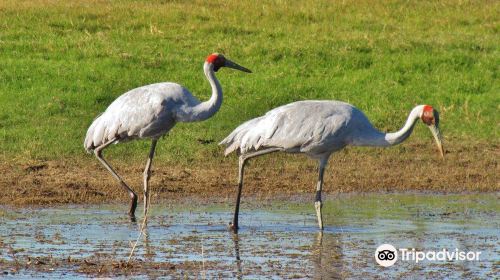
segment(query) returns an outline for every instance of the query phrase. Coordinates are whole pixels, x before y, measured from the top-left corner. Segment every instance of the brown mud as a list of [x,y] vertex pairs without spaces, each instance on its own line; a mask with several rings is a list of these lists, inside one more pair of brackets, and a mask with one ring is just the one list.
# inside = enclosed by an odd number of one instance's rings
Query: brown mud
[[[472,143],[466,144],[447,144],[445,160],[441,160],[431,142],[427,143],[411,143],[388,149],[350,148],[332,155],[325,177],[324,193],[377,192],[393,192],[416,191],[448,193],[477,192],[494,192],[500,190],[498,177],[499,171],[500,146],[493,144]],[[94,157],[82,153],[82,157],[43,161],[9,160],[4,158],[0,164],[0,187],[3,191],[0,201],[1,205],[38,205],[116,202],[126,202],[127,196],[115,180],[100,164]],[[195,162],[191,165],[179,165],[159,160],[154,161],[151,188],[154,200],[175,199],[194,196],[214,200],[225,201],[234,197],[237,175],[237,160],[234,155],[226,158],[221,157],[210,159],[205,162]],[[317,163],[302,155],[274,154],[251,160],[246,169],[244,195],[251,195],[260,198],[271,198],[277,195],[313,194],[317,177]],[[109,161],[141,198],[143,162],[126,162],[115,160],[110,156]]]

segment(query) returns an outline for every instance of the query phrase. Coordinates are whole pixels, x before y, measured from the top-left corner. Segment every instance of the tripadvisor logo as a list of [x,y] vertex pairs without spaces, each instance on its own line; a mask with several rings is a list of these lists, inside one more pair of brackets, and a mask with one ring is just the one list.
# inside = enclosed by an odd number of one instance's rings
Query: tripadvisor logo
[[410,249],[406,248],[401,248],[398,250],[390,244],[382,244],[375,250],[375,259],[378,264],[382,266],[387,267],[394,265],[398,259],[402,261],[408,261],[418,263],[425,260],[430,261],[479,261],[481,252],[480,251],[476,252],[472,251],[467,252],[456,249],[451,251],[446,249],[442,249],[438,251],[418,251],[414,248]]
[[377,263],[382,266],[387,267],[394,265],[394,264],[397,260],[397,251],[395,247],[390,244],[381,244],[377,249],[375,253],[375,258]]

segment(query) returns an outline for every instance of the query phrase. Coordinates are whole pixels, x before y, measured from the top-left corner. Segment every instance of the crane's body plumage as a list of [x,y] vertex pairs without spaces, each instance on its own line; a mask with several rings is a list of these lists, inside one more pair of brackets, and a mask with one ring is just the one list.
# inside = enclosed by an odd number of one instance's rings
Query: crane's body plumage
[[243,154],[264,149],[275,148],[292,153],[303,153],[313,158],[321,158],[341,149],[350,144],[355,145],[359,143],[359,139],[368,137],[374,139],[382,138],[383,134],[373,127],[364,113],[348,103],[337,101],[298,101],[274,109],[268,112],[263,116],[248,121],[242,124],[220,143],[227,146],[225,151],[226,155],[234,151]]
[[110,104],[104,113],[94,120],[87,132],[84,145],[86,150],[90,151],[99,146],[113,139],[118,139],[113,143],[123,142],[140,138],[146,138],[157,139],[168,132],[175,125],[177,121],[183,121],[183,118],[190,110],[201,103],[187,89],[178,84],[166,82],[162,83],[153,84],[133,89],[123,94]]
[[223,55],[215,53],[208,56],[204,64],[203,69],[212,90],[211,98],[204,102],[200,102],[187,89],[176,83],[165,82],[148,85],[133,89],[121,95],[99,116],[93,122],[87,131],[83,146],[87,152],[93,151],[98,159],[104,166],[120,183],[123,188],[129,193],[131,200],[129,215],[134,219],[137,202],[137,195],[124,181],[104,158],[101,151],[111,144],[138,139],[148,138],[153,140],[144,172],[144,214],[148,207],[148,182],[150,178],[150,170],[158,139],[174,127],[177,122],[187,122],[202,121],[211,117],[220,109],[223,99],[221,86],[214,73],[222,67],[227,67],[251,73],[251,71],[227,59]]
[[223,140],[219,143],[226,146],[225,153],[226,155],[232,152],[239,154],[239,173],[238,192],[232,227],[236,233],[238,226],[238,217],[245,163],[251,158],[270,153],[280,151],[291,153],[303,153],[319,161],[319,174],[316,192],[315,205],[319,228],[323,228],[321,209],[322,205],[321,196],[324,170],[331,154],[349,145],[356,146],[373,146],[386,147],[398,144],[409,137],[417,120],[421,118],[430,127],[442,156],[443,152],[438,125],[439,120],[438,113],[431,106],[425,105],[416,106],[410,113],[405,124],[399,131],[392,133],[383,133],[376,129],[370,122],[363,112],[350,104],[338,101],[298,101],[274,109],[268,112],[263,116],[247,121],[239,126]]

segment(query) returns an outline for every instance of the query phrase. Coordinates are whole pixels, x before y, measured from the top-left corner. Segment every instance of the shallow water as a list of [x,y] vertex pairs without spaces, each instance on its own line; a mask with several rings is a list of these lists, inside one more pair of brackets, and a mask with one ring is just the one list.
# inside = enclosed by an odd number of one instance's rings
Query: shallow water
[[[126,205],[63,206],[52,208],[0,208],[0,272],[6,278],[33,278],[46,277],[85,278],[99,276],[113,276],[143,278],[162,276],[197,278],[359,278],[385,278],[389,276],[419,278],[423,276],[435,278],[498,278],[500,266],[500,207],[498,194],[442,195],[427,194],[370,194],[329,196],[323,209],[325,228],[322,233],[317,230],[315,211],[309,197],[295,197],[286,202],[244,199],[241,210],[239,235],[234,235],[226,229],[232,217],[232,204],[208,204],[195,200],[190,203],[160,205],[154,204],[143,236],[139,240],[133,256],[133,264],[156,263],[168,263],[169,266],[158,265],[157,269],[132,270],[125,268],[109,272],[85,268],[127,261],[133,243],[138,239],[142,216],[133,224],[124,213]],[[459,250],[481,252],[479,261],[423,261],[418,263],[399,260],[392,266],[384,269],[375,262],[375,249],[386,242],[398,248],[414,248],[420,251]]]

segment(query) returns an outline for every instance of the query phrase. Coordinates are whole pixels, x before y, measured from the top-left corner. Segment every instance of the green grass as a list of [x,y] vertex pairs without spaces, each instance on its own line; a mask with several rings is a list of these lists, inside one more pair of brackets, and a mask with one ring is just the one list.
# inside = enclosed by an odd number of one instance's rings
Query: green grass
[[[172,81],[182,84],[202,100],[209,98],[210,90],[202,71],[202,63],[208,54],[216,51],[253,70],[253,75],[225,69],[217,73],[226,95],[222,108],[211,120],[193,124],[178,124],[164,142],[160,142],[158,155],[159,159],[186,162],[222,156],[217,143],[239,124],[282,104],[305,99],[336,99],[350,102],[365,112],[376,126],[383,130],[399,129],[413,105],[425,103],[435,106],[441,113],[441,126],[446,139],[465,141],[475,139],[492,143],[498,140],[500,86],[498,72],[500,63],[499,48],[500,2],[496,1],[373,1],[152,1],[26,1],[4,0],[0,2],[0,144],[2,156],[20,159],[49,159],[84,156],[82,142],[87,128],[95,116],[106,108],[117,96],[135,87],[161,81]],[[145,158],[149,141],[140,141],[113,148],[114,157]],[[208,145],[200,145],[196,139],[213,139],[215,143]]]

